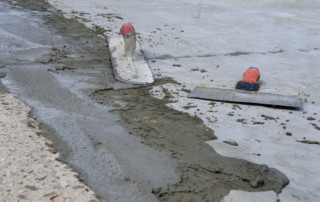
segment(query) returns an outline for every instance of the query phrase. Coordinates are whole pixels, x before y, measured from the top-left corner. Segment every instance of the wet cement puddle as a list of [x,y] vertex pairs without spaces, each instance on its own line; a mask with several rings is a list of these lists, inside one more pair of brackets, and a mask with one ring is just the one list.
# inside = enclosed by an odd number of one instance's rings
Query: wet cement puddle
[[[52,139],[61,154],[61,158],[79,172],[79,177],[95,190],[98,195],[110,201],[218,201],[232,189],[250,191],[260,191],[273,190],[278,193],[288,182],[286,176],[277,170],[264,165],[259,165],[238,159],[220,156],[205,141],[215,139],[214,131],[206,127],[200,119],[167,107],[169,92],[163,100],[152,97],[149,92],[152,86],[133,86],[118,82],[113,78],[111,65],[106,40],[98,37],[96,33],[74,20],[65,19],[47,3],[36,1],[18,1],[18,5],[35,11],[31,12],[18,7],[13,8],[1,0],[1,37],[1,52],[2,72],[7,76],[1,80],[10,91],[17,93],[30,105],[34,108],[34,115],[49,128],[48,137]],[[176,82],[171,79],[163,78],[156,81],[155,85]]]

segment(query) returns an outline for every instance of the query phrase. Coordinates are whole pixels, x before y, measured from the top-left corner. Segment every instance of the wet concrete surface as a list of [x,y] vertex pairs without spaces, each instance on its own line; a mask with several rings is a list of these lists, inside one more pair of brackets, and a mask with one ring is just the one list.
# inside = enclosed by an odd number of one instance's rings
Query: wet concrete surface
[[[205,141],[215,139],[214,131],[206,127],[200,119],[171,109],[165,105],[169,102],[170,92],[162,99],[153,98],[149,92],[153,86],[137,86],[120,83],[114,79],[106,38],[98,37],[97,33],[74,20],[64,19],[60,13],[42,1],[18,1],[18,6],[12,7],[5,1],[0,1],[1,5],[0,15],[1,19],[1,72],[6,76],[1,80],[8,90],[19,94],[34,109],[33,114],[48,130],[48,137],[55,142],[55,146],[61,154],[61,160],[66,162],[79,172],[79,177],[83,180],[101,197],[110,201],[170,201],[189,200],[218,201],[232,189],[251,191],[273,190],[278,194],[288,182],[287,177],[279,171],[264,165],[259,165],[238,159],[219,156]],[[155,85],[176,82],[168,78],[156,81]]]

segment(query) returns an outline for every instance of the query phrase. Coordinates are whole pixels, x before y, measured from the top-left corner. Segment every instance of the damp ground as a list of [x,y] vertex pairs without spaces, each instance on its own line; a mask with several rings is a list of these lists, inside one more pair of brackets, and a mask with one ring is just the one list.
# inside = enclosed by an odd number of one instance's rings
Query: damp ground
[[159,78],[155,84],[148,86],[140,86],[124,84],[114,79],[107,42],[106,38],[98,36],[99,30],[89,29],[74,19],[65,19],[62,14],[43,1],[18,1],[16,6],[9,6],[5,0],[0,2],[11,10],[2,17],[1,38],[1,62],[2,82],[7,89],[20,95],[33,109],[33,116],[39,120],[57,149],[61,154],[60,159],[68,164],[79,173],[79,178],[91,187],[103,200],[116,201],[219,201],[232,190],[257,191],[272,190],[279,194],[288,181],[287,177],[279,171],[266,165],[260,165],[239,159],[220,156],[205,141],[216,139],[214,131],[204,125],[201,119],[167,107],[171,95],[168,91],[163,99],[152,98],[150,91],[154,85],[173,84],[178,83],[170,78]]

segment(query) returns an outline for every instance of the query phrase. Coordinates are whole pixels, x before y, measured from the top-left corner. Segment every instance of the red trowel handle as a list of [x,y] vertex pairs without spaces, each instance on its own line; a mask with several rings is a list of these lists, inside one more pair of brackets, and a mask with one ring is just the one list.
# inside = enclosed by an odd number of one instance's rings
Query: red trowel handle
[[248,68],[244,73],[243,76],[243,80],[240,81],[242,82],[246,82],[255,83],[259,84],[258,81],[260,77],[260,73],[258,68],[252,67]]
[[260,74],[259,69],[254,67],[250,67],[244,72],[243,76],[243,80],[238,81],[236,85],[236,89],[252,91],[256,91],[258,90],[260,85],[258,82],[259,78],[260,78]]
[[124,38],[125,38],[125,36],[129,33],[136,34],[135,30],[132,24],[128,23],[124,24],[123,24],[121,28],[121,32]]

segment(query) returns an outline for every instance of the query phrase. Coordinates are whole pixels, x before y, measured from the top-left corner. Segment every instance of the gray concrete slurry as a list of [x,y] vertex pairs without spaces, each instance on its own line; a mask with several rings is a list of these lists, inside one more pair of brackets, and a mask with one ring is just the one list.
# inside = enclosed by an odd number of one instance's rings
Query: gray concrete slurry
[[[166,107],[170,97],[169,93],[162,99],[156,99],[150,95],[151,86],[141,86],[127,85],[114,80],[106,39],[74,20],[65,19],[60,13],[42,1],[18,1],[18,6],[13,7],[3,2],[0,12],[1,22],[1,50],[2,72],[6,75],[1,81],[10,91],[18,94],[34,109],[33,113],[50,131],[48,136],[61,154],[60,158],[69,164],[79,173],[79,177],[87,183],[103,200],[116,201],[174,201],[187,199],[202,200],[220,200],[232,189],[239,189],[247,191],[260,191],[273,190],[278,194],[288,182],[288,178],[276,169],[242,160],[218,155],[205,141],[215,139],[214,131],[206,127],[200,119]],[[156,85],[176,82],[171,79],[158,79]]]

